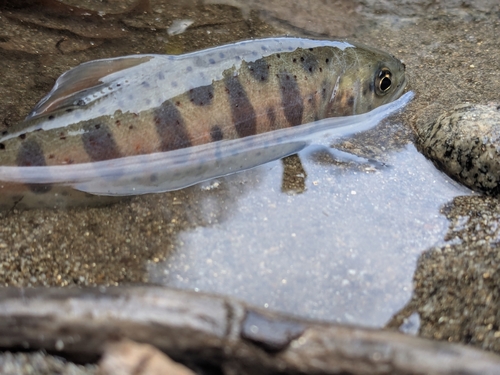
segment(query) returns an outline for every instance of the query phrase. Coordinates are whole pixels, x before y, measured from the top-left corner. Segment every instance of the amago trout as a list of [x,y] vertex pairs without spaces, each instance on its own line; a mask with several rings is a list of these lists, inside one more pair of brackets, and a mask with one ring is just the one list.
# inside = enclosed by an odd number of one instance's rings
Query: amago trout
[[[158,192],[182,188],[207,179],[232,173],[298,152],[304,147],[310,134],[327,129],[360,125],[367,121],[376,122],[373,116],[357,116],[396,99],[401,95],[406,84],[404,65],[390,54],[345,42],[292,38],[271,38],[241,42],[177,56],[157,55],[137,55],[87,62],[65,73],[57,80],[51,92],[43,98],[23,122],[5,131],[0,138],[0,192],[4,206],[18,201],[28,206],[78,204],[84,194],[75,194],[74,190],[94,195],[119,196]],[[378,111],[378,120],[390,112]],[[319,120],[341,116],[335,120]]]

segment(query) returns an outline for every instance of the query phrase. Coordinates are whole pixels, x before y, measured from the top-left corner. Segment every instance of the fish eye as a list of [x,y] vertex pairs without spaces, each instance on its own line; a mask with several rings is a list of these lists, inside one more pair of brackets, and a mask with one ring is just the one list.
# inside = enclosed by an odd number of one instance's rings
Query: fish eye
[[387,68],[382,68],[378,73],[376,79],[376,85],[377,93],[381,95],[383,95],[387,93],[390,89],[392,85],[392,75],[391,71]]

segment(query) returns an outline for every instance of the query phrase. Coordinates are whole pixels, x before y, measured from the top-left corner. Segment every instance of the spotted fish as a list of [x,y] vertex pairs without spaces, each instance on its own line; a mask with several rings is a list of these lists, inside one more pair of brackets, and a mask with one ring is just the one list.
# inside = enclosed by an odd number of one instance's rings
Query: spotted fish
[[345,42],[296,38],[268,38],[235,43],[177,56],[161,55],[136,55],[88,62],[64,73],[56,82],[51,92],[39,102],[23,122],[5,131],[0,137],[0,194],[21,200],[29,191],[41,201],[57,187],[63,186],[94,195],[120,196],[159,192],[182,188],[207,179],[239,171],[298,152],[306,145],[312,134],[322,131],[366,126],[387,115],[389,110],[371,111],[397,99],[402,93],[406,84],[404,64],[392,56],[378,50]]

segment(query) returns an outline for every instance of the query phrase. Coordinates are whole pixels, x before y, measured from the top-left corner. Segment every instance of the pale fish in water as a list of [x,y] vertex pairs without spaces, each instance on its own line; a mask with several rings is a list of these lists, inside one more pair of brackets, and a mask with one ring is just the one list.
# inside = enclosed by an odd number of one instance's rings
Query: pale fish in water
[[342,136],[369,128],[410,101],[411,92],[394,102],[402,93],[406,84],[404,64],[392,56],[378,50],[345,42],[294,38],[270,38],[240,42],[177,56],[157,55],[137,55],[87,62],[65,73],[57,80],[51,92],[36,105],[25,121],[5,131],[0,138],[0,192],[3,205],[9,207],[14,202],[29,206],[90,204],[84,196],[124,196],[168,191],[181,188],[212,178],[243,170],[296,153],[326,132],[333,136]]

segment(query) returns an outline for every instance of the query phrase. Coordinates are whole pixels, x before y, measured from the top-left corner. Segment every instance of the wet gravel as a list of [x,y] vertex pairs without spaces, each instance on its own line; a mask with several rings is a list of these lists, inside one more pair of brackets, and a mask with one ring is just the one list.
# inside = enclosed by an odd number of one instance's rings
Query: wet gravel
[[498,282],[500,278],[500,249],[498,245],[500,230],[498,223],[500,219],[500,204],[497,199],[481,196],[456,198],[441,210],[450,220],[450,226],[447,235],[448,245],[429,249],[420,257],[414,277],[415,290],[412,299],[399,314],[388,325],[394,328],[401,326],[403,319],[417,313],[420,319],[420,335],[427,338],[467,343],[489,350],[500,352],[500,291]]

